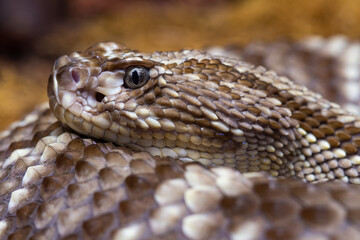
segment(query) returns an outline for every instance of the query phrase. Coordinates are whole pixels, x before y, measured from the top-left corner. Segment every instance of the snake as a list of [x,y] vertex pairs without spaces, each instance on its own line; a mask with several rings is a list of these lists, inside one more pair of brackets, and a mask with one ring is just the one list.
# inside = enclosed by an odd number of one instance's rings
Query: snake
[[41,105],[21,121],[16,122],[0,134],[0,239],[235,239],[360,239],[360,151],[360,117],[303,86],[262,66],[253,65],[233,56],[218,55],[202,50],[186,50],[148,53],[132,50],[119,43],[103,42],[94,45],[83,51],[65,55],[56,60],[48,81],[49,103]]

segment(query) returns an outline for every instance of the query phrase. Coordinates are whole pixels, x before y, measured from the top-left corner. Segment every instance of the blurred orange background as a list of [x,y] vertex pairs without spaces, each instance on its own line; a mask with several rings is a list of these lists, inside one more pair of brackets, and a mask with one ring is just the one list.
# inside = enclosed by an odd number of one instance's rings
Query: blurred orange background
[[164,0],[150,1],[82,0],[32,0],[0,0],[0,130],[32,110],[36,104],[47,101],[46,90],[47,79],[53,63],[58,56],[86,48],[90,45],[100,41],[116,41],[124,43],[128,47],[146,51],[163,50],[177,50],[183,48],[200,48],[209,46],[236,45],[242,46],[256,40],[271,41],[282,39],[295,40],[312,35],[330,36],[336,34],[343,34],[355,40],[360,37],[360,3],[352,0],[304,0],[300,1],[278,0],[204,0],[168,1]]

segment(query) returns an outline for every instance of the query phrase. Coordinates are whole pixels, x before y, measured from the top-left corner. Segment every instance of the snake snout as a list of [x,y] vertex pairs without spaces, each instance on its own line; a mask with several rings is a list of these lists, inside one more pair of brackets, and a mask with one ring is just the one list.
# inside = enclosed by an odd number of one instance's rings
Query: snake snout
[[54,84],[58,86],[55,90],[56,93],[56,91],[60,92],[62,90],[75,92],[80,89],[87,85],[90,75],[88,68],[78,67],[72,67],[70,68],[61,69],[61,70],[54,74]]
[[79,89],[84,88],[88,83],[90,76],[90,72],[88,68],[82,67],[70,67],[64,66],[53,73],[49,80],[48,92],[49,96],[54,95],[58,103],[62,105],[66,110],[73,105],[76,101],[76,97],[78,93]]

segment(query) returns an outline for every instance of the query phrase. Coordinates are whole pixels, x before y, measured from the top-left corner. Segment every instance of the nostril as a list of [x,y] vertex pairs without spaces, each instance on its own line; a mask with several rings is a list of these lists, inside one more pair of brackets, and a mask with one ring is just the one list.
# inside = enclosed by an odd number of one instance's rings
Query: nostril
[[74,82],[78,83],[80,80],[80,75],[78,71],[72,70],[71,73],[72,79],[73,77]]
[[100,102],[104,99],[105,95],[101,93],[97,92],[95,96],[96,101]]

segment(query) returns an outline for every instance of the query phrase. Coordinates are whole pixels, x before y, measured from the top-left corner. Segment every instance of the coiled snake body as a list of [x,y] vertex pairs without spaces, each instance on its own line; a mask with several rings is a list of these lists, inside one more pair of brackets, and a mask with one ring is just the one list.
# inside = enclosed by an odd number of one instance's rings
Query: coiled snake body
[[356,184],[360,184],[360,118],[350,113],[306,88],[261,67],[256,67],[236,59],[193,50],[147,53],[133,51],[121,45],[109,42],[95,45],[84,51],[61,57],[56,62],[49,80],[48,91],[51,112],[45,104],[21,121],[14,124],[0,136],[0,217],[0,234],[3,239],[261,239],[360,239],[360,190]]

